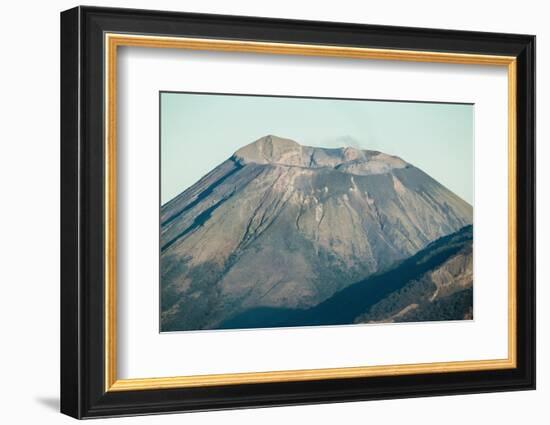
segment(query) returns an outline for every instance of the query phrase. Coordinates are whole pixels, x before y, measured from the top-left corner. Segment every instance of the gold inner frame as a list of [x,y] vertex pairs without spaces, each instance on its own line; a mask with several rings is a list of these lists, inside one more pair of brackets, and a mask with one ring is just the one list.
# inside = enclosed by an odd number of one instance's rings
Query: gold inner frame
[[[517,246],[516,213],[516,57],[505,56],[365,48],[299,44],[153,36],[106,33],[104,41],[105,51],[105,210],[105,374],[105,391],[122,391],[278,382],[416,374],[421,373],[441,373],[516,368],[516,284],[516,260]],[[241,52],[273,54],[334,57],[419,62],[505,66],[508,73],[508,357],[504,359],[463,361],[333,368],[183,376],[117,379],[116,269],[117,259],[116,227],[117,195],[116,167],[117,79],[117,50],[119,46]]]

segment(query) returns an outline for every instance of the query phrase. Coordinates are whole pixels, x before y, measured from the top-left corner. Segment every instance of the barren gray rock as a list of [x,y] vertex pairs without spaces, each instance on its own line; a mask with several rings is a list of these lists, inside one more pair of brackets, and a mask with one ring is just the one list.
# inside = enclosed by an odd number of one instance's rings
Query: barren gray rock
[[472,207],[422,171],[397,157],[378,152],[351,148],[327,149],[302,146],[291,140],[268,136],[240,149],[230,158],[161,208],[161,330],[210,329],[240,311],[256,307],[307,308],[318,304],[346,286],[412,255],[432,241],[472,223]]

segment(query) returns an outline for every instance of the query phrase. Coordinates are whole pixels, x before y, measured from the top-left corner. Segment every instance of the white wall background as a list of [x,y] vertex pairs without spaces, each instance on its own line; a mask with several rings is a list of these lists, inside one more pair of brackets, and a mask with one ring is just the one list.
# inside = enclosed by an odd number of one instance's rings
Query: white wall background
[[[0,86],[0,175],[2,202],[0,213],[0,279],[2,291],[0,298],[1,349],[0,354],[0,421],[7,424],[30,423],[70,423],[71,419],[58,414],[59,348],[59,38],[59,12],[77,4],[70,1],[56,0],[48,2],[14,1],[4,4],[0,17],[1,47]],[[97,1],[95,5],[145,8],[380,24],[537,34],[538,78],[537,102],[539,122],[538,129],[538,216],[544,218],[550,214],[550,205],[545,184],[550,178],[550,167],[545,167],[544,159],[550,157],[550,146],[546,142],[550,134],[550,126],[545,118],[549,115],[550,33],[545,2],[526,0],[520,2],[465,0],[451,3],[427,0],[383,2],[361,2],[350,0],[326,3],[316,1],[282,0],[267,2],[248,0],[213,0]],[[447,424],[484,423],[514,424],[522,422],[546,423],[550,417],[545,404],[550,398],[550,314],[549,265],[550,249],[543,240],[550,235],[550,222],[543,219],[538,224],[538,390],[534,392],[507,393],[248,410],[116,419],[109,422],[131,424],[160,423],[216,424],[298,423],[303,420],[318,423],[369,423]]]

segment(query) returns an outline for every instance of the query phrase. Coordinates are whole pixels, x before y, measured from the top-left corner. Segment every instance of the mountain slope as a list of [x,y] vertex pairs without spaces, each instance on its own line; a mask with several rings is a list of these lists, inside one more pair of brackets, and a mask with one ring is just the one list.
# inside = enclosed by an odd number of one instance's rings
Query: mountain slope
[[409,322],[472,319],[473,315],[473,255],[471,233],[470,229],[465,228],[459,233],[467,233],[468,237],[464,241],[460,250],[443,262],[416,279],[412,280],[400,289],[392,293],[374,305],[363,314],[355,319],[355,323]]
[[439,239],[409,258],[398,263],[388,270],[374,275],[346,287],[318,305],[307,309],[295,309],[268,307],[253,308],[237,314],[218,326],[224,329],[234,329],[250,327],[273,327],[331,325],[341,325],[353,323],[363,323],[466,319],[472,317],[472,226],[467,226],[457,232]]
[[396,157],[374,151],[365,151],[351,148],[329,149],[306,147],[287,139],[267,136],[243,148],[192,186],[161,208],[161,330],[208,329],[247,309],[259,307],[279,307],[302,309],[317,305],[345,287],[408,257],[440,237],[454,232],[472,222],[472,207],[419,169]]

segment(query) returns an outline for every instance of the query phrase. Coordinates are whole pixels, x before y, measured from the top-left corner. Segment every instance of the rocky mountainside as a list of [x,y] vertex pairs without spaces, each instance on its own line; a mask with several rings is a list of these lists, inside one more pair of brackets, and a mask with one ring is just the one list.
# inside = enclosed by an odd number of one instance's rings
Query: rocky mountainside
[[453,233],[472,222],[472,207],[421,170],[397,157],[378,152],[351,148],[329,149],[302,146],[291,140],[268,136],[244,147],[197,182],[161,208],[161,327],[163,331],[216,328],[227,319],[252,308],[275,307],[306,309],[317,305],[349,285],[392,266],[395,262],[409,257],[440,237]]
[[276,327],[330,325],[341,325],[355,323],[379,323],[454,320],[473,319],[472,245],[473,237],[472,226],[466,226],[460,230],[437,240],[407,259],[399,261],[387,270],[372,275],[348,286],[316,306],[304,309],[296,309],[277,307],[259,307],[248,309],[233,316],[220,324],[219,328],[232,329],[252,327]]
[[[446,246],[454,244],[459,247],[457,251],[431,269],[410,281],[375,304],[355,319],[355,323],[375,323],[437,321],[442,319],[449,320],[473,319],[473,257],[471,228],[465,228],[446,241]],[[429,252],[435,252],[432,246]]]

